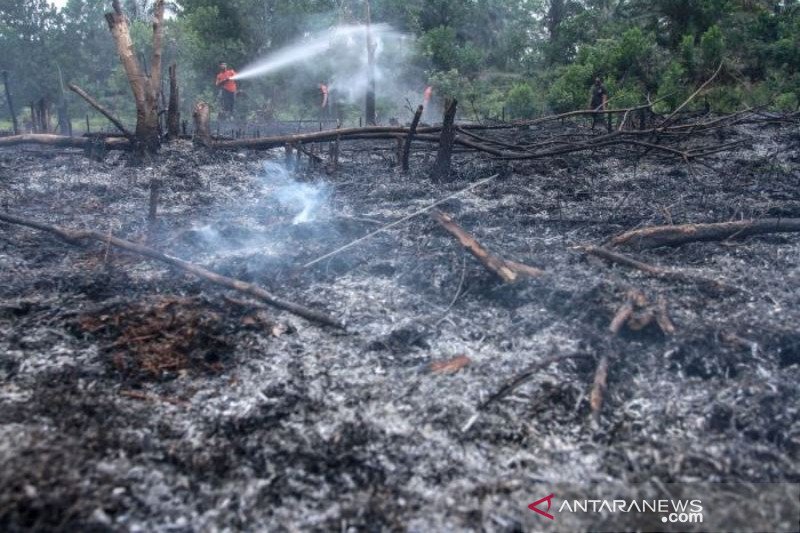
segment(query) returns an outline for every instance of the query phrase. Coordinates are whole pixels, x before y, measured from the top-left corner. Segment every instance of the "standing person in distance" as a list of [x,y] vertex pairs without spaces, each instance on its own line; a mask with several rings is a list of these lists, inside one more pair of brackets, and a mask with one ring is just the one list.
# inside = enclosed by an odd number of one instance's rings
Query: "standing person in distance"
[[234,110],[237,91],[237,84],[233,79],[237,74],[234,69],[228,67],[225,62],[221,62],[219,66],[219,72],[216,78],[216,85],[219,89],[219,94],[221,101],[221,110],[219,116],[220,120],[233,117]]
[[[592,85],[589,105],[589,109],[595,112],[593,115],[592,128],[593,132],[598,122],[602,122],[604,114],[602,111],[607,111],[608,92],[601,79],[598,75],[595,79],[593,87]],[[611,132],[611,120],[609,114],[608,121],[608,131]]]

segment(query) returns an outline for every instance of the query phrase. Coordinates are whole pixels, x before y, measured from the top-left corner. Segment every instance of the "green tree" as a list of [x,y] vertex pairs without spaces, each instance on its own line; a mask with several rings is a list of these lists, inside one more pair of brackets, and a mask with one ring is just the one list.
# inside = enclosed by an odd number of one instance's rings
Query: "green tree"
[[43,98],[53,99],[58,94],[59,86],[56,66],[58,58],[63,56],[65,50],[59,48],[57,36],[63,27],[63,19],[55,8],[46,0],[19,0],[12,2],[5,2],[0,11],[0,50],[4,51],[0,57],[0,70],[8,70],[11,74],[12,85],[17,96],[18,103],[26,103]]

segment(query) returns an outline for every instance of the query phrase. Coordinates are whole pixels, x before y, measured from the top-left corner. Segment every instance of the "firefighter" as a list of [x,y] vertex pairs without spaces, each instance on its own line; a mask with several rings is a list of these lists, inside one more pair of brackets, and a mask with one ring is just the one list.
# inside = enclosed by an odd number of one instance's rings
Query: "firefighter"
[[219,89],[219,95],[221,99],[221,106],[220,119],[224,116],[231,117],[233,116],[237,91],[237,84],[234,78],[236,74],[235,70],[228,67],[225,62],[221,62],[219,66],[219,72],[216,78],[216,85]]

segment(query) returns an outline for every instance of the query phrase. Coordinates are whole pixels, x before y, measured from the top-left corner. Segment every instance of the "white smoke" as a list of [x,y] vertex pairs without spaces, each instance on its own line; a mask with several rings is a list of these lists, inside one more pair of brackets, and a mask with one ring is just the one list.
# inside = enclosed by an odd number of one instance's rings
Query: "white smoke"
[[323,209],[327,204],[329,197],[328,187],[324,184],[318,185],[300,182],[295,179],[292,174],[285,166],[275,162],[269,161],[264,163],[264,180],[267,191],[278,203],[283,208],[295,214],[292,224],[300,224],[312,222],[318,219]]

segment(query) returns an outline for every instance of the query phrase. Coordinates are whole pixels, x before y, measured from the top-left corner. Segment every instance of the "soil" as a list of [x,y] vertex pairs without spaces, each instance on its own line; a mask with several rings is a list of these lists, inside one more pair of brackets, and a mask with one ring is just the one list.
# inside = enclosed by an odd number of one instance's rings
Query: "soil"
[[[724,141],[743,140],[741,147],[692,164],[629,147],[512,164],[470,154],[456,154],[453,182],[433,184],[427,174],[436,153],[416,150],[410,176],[399,175],[393,160],[394,142],[345,143],[335,174],[304,161],[290,175],[275,177],[284,152],[205,153],[179,141],[143,167],[131,165],[123,153],[110,153],[101,161],[62,151],[45,157],[37,150],[0,152],[0,201],[5,211],[47,223],[106,231],[247,281],[347,322],[347,332],[335,331],[259,304],[165,266],[97,244],[76,247],[29,228],[0,224],[0,529],[7,531],[408,530],[536,530],[542,523],[526,506],[560,485],[607,484],[626,494],[657,482],[800,483],[800,235],[785,234],[628,252],[639,260],[720,281],[726,287],[657,278],[587,257],[574,249],[641,226],[770,217],[800,217],[800,137],[796,125],[744,124],[726,131]],[[499,178],[442,206],[462,226],[499,256],[545,270],[546,276],[506,285],[484,268],[430,218],[422,215],[305,270],[304,264],[494,173]],[[608,325],[633,288],[653,302],[663,299],[677,331],[669,336],[654,325],[612,336]],[[293,178],[320,199],[310,222],[294,224],[298,206],[280,196]],[[590,393],[598,360],[610,360],[607,389],[599,416],[591,413]],[[565,124],[512,132],[515,141],[573,131]],[[147,219],[150,180],[162,180],[158,220],[151,225]],[[503,386],[533,368],[533,377],[503,398],[479,407]],[[563,530],[590,528],[585,524],[559,522]],[[536,361],[565,356],[539,369]],[[768,506],[758,506],[748,512],[770,514]]]

